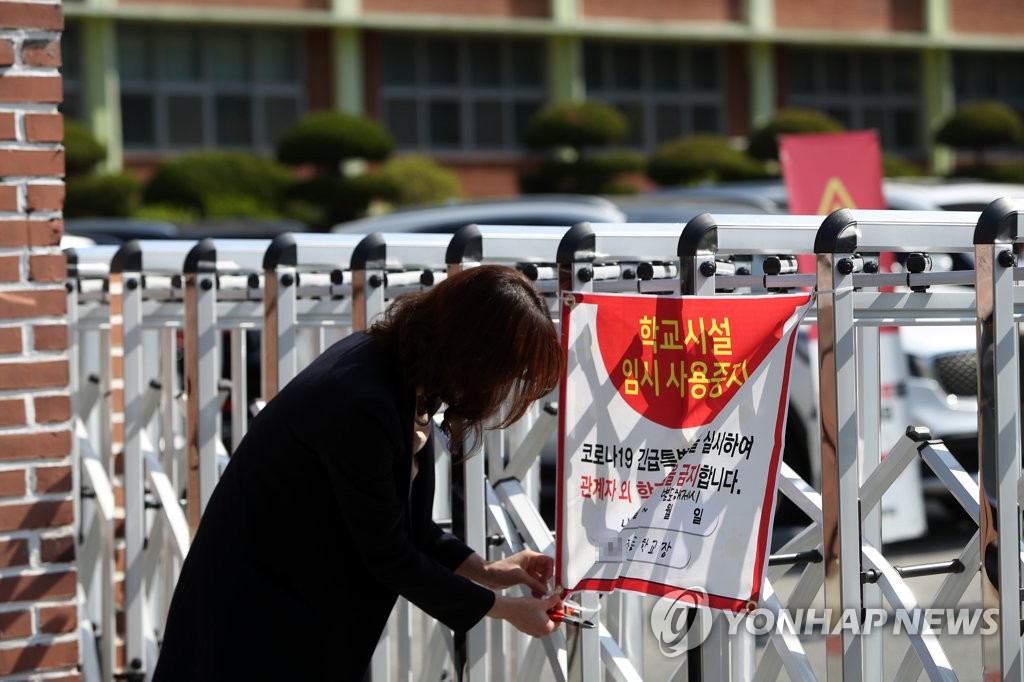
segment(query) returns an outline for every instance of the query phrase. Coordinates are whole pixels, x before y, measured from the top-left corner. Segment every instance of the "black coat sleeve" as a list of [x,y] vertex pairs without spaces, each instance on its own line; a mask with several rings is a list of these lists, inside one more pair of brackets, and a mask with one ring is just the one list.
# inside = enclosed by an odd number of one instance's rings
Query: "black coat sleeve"
[[410,502],[415,530],[415,540],[419,548],[444,566],[453,571],[474,552],[454,535],[446,531],[432,520],[432,509],[435,487],[434,459],[435,455],[432,437],[417,456],[419,460],[419,472],[414,483]]
[[[404,439],[400,431],[402,422],[390,400],[364,400],[360,406],[336,414],[344,428],[328,430],[336,434],[344,434],[345,442],[320,441],[316,449],[328,476],[343,518],[353,539],[352,560],[363,562],[382,588],[398,593],[455,631],[466,631],[478,622],[494,604],[495,596],[492,591],[453,573],[450,562],[457,559],[459,564],[468,554],[468,549],[454,538],[448,539],[442,535],[431,537],[422,550],[415,545],[408,531],[406,508],[408,501],[399,498],[397,481],[408,481],[408,470],[399,470],[400,463],[409,464],[409,458],[401,456]],[[372,589],[371,585],[352,585],[353,590]]]

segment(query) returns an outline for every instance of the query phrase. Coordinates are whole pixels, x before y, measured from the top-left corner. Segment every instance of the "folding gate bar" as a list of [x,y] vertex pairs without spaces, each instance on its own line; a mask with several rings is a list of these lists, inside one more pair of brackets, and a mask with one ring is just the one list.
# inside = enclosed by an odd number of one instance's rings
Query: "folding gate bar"
[[1020,416],[1021,402],[1019,340],[1015,314],[1020,302],[1020,287],[1014,287],[1016,259],[1014,249],[1024,238],[1024,200],[1001,199],[989,205],[979,218],[974,236],[977,309],[979,424],[979,499],[981,506],[981,555],[982,599],[985,607],[999,609],[1000,625],[998,632],[983,635],[982,659],[985,678],[998,675],[1005,679],[1022,680],[1020,625],[1021,619],[1021,534],[1020,521],[1021,423]]
[[[109,412],[111,329],[124,349],[127,673],[145,677],[154,662],[164,606],[188,540],[228,455],[220,431],[219,354],[226,331],[231,357],[232,448],[246,426],[245,333],[262,331],[264,368],[261,399],[268,399],[306,363],[299,334],[313,329],[308,359],[325,348],[328,331],[364,329],[398,296],[421,289],[462,268],[492,262],[518,267],[548,296],[569,290],[711,295],[717,290],[758,292],[815,286],[819,340],[821,474],[824,495],[783,465],[779,487],[813,522],[771,556],[768,572],[772,581],[795,563],[804,567],[786,603],[790,609],[808,605],[823,582],[826,608],[836,612],[890,606],[920,611],[905,581],[912,576],[947,572],[935,600],[958,600],[981,566],[984,606],[998,609],[1002,628],[983,636],[983,674],[1021,680],[1020,611],[1022,548],[1018,510],[1024,487],[1021,476],[1017,322],[1024,307],[1013,250],[1021,241],[1021,203],[1001,199],[983,213],[839,211],[829,216],[700,216],[683,224],[581,224],[568,228],[469,225],[453,235],[285,235],[269,241],[136,242],[119,249],[69,251],[69,304],[79,453],[76,474],[91,496],[80,499],[80,554],[91,566],[82,570],[83,623],[98,623],[99,661],[86,660],[85,674],[113,670],[113,595],[102,587],[113,579],[113,504]],[[894,444],[878,442],[878,327],[886,324],[973,324],[978,336],[980,487],[927,431],[913,427]],[[640,679],[643,668],[643,598],[625,593],[608,596],[582,595],[585,608],[605,603],[597,630],[560,631],[535,643],[499,624],[483,623],[467,635],[467,672],[473,680],[537,674],[547,665],[557,679]],[[525,546],[548,552],[554,539],[538,511],[537,459],[553,427],[556,407],[538,406],[507,434],[488,434],[483,454],[465,462],[465,540],[483,555],[509,554]],[[882,554],[879,513],[881,496],[902,471],[919,460],[931,467],[981,529],[957,557],[934,565],[894,567]],[[744,627],[730,642],[718,617],[705,644],[686,658],[687,677],[772,679],[784,668],[791,677],[809,679],[815,674],[796,634],[771,633],[756,665],[757,646]],[[881,679],[881,641],[844,630],[829,647],[828,678]],[[863,266],[878,252],[973,252],[975,273],[877,272]],[[952,666],[928,627],[911,636],[896,679],[953,678]],[[158,403],[173,405],[177,398],[174,336],[185,320],[185,434],[170,408],[151,424]],[[389,628],[403,680],[411,678],[410,614],[403,605]],[[440,672],[453,649],[450,632],[427,625],[425,647],[437,647],[423,673]],[[817,254],[816,275],[786,274],[795,255]],[[180,506],[176,465],[187,462],[187,519]],[[374,679],[394,677],[388,654],[374,659]],[[777,614],[783,604],[768,580],[763,605]],[[95,365],[96,381],[79,379],[87,364]],[[976,287],[953,292],[934,289],[949,284]],[[519,651],[518,666],[497,650]],[[90,440],[85,424],[104,422]],[[884,462],[875,455],[892,444]],[[557,318],[560,296],[550,297]]]
[[[275,238],[267,249],[263,264],[265,286],[263,354],[263,400],[268,401],[295,376],[302,366],[299,350],[301,327],[332,328],[344,335],[352,330],[352,274],[350,267],[353,253],[365,235],[346,234],[286,233]],[[324,341],[317,335],[317,346],[321,351]]]

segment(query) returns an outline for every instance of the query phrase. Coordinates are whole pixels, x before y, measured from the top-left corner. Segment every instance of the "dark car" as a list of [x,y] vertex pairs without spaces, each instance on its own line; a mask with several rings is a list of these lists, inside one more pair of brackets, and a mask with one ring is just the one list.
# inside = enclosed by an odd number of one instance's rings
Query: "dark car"
[[89,238],[96,244],[119,244],[135,239],[145,240],[162,239],[178,239],[183,238],[177,225],[166,221],[128,218],[104,217],[95,218],[77,218],[65,220],[64,227],[64,234]]

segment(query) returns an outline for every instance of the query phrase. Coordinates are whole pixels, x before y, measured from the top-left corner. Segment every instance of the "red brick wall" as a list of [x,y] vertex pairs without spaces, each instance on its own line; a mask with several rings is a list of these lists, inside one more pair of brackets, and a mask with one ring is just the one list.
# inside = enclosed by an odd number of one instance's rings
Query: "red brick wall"
[[324,30],[308,30],[306,34],[305,46],[306,54],[306,85],[308,96],[307,106],[310,111],[332,108],[334,103],[333,86],[334,79],[330,40],[330,34]]
[[549,17],[549,0],[369,0],[362,0],[362,10],[366,13],[370,13],[447,14],[507,17]]
[[725,54],[726,91],[728,119],[725,132],[730,136],[745,135],[749,132],[749,92],[748,85],[750,77],[750,71],[747,62],[747,47],[740,45],[728,45]]
[[480,198],[514,196],[519,194],[518,179],[519,169],[525,164],[510,160],[450,160],[438,159],[438,162],[450,169],[457,175],[463,189],[463,193],[466,198]]
[[378,104],[377,97],[380,79],[379,70],[380,34],[374,31],[366,31],[362,33],[363,73],[363,101],[365,115],[375,119],[378,115]]
[[76,577],[71,461],[72,441],[69,386],[64,260],[58,245],[62,230],[63,177],[62,122],[56,108],[62,97],[58,46],[64,18],[59,2],[0,2],[0,129],[0,642],[0,679],[24,679],[30,673],[45,675],[45,679],[78,679],[79,643],[77,634]]
[[[813,3],[802,0],[775,0],[775,23],[780,28],[823,29],[894,31],[921,31],[924,25],[923,0],[860,0],[854,3],[847,0],[819,0]],[[965,3],[974,1],[964,0]]]
[[1024,11],[1019,0],[950,0],[950,11],[953,30],[964,33],[995,33],[1018,34],[1024,31]]
[[634,0],[630,2],[622,2],[618,0],[582,0],[582,12],[587,17],[619,17],[663,21],[740,21],[742,17],[742,9],[740,0],[702,0],[698,2],[684,2],[680,0]]

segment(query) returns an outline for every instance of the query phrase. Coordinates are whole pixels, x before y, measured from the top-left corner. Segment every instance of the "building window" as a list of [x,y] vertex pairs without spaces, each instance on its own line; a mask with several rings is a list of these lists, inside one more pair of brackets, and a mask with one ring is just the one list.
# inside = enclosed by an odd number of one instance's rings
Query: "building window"
[[956,101],[958,105],[973,101],[1000,101],[1024,116],[1024,54],[975,53],[956,53],[953,62]]
[[81,78],[82,53],[78,25],[68,21],[61,36],[61,58],[62,64],[60,70],[62,75],[64,94],[60,110],[66,117],[84,122],[84,113],[82,97]]
[[876,129],[884,151],[905,154],[919,153],[924,144],[920,105],[921,68],[917,54],[890,51],[858,52],[796,48],[786,52],[786,84],[785,101],[787,106],[811,108],[826,112],[841,122],[849,129]]
[[125,149],[137,151],[159,151],[209,147],[232,148],[271,152],[281,134],[307,110],[301,36],[298,32],[267,30],[218,30],[186,26],[148,27],[124,24],[118,29],[118,59],[120,75],[122,132]]
[[380,43],[380,67],[379,110],[382,123],[394,136],[400,148],[439,151],[518,150],[527,121],[546,101],[545,46],[541,40],[384,35]]
[[726,129],[724,59],[720,48],[670,45],[643,45],[609,42],[586,42],[584,48],[584,75],[588,99],[600,101],[616,108],[626,116],[630,125],[629,146],[648,150],[667,140],[702,132],[723,134]]

